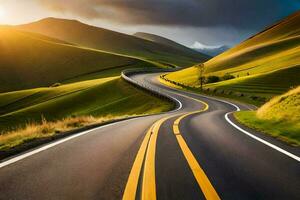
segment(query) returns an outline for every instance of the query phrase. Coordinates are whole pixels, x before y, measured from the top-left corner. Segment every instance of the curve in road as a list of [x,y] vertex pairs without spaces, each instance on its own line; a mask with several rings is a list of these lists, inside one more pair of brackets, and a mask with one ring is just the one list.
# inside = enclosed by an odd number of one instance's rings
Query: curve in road
[[[171,96],[181,102],[182,107],[174,112],[142,117],[119,122],[87,131],[46,145],[0,163],[0,199],[157,199],[283,199],[298,199],[300,195],[300,182],[299,149],[287,145],[273,138],[237,124],[230,113],[238,109],[247,110],[249,106],[241,104],[236,105],[229,102],[174,89],[161,85],[157,79],[157,74],[137,74],[130,77],[139,83],[150,88]],[[250,134],[251,136],[233,126],[233,124]]]

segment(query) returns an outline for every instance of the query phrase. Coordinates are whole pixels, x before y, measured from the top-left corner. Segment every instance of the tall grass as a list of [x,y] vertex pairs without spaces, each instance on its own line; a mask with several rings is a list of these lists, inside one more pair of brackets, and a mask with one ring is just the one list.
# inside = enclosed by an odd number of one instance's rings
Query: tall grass
[[16,130],[12,131],[4,131],[0,132],[0,151],[4,151],[33,140],[50,137],[59,134],[78,128],[93,124],[98,123],[109,121],[113,119],[122,118],[126,116],[121,116],[117,117],[111,116],[96,118],[92,116],[80,116],[78,117],[68,117],[61,120],[55,121],[47,121],[43,116],[41,123],[28,123],[24,128],[20,128]]
[[295,122],[300,123],[300,86],[296,87],[298,88],[293,89],[286,93],[280,96],[275,97],[261,107],[257,112],[257,117],[261,119],[266,119],[270,120],[283,121]]

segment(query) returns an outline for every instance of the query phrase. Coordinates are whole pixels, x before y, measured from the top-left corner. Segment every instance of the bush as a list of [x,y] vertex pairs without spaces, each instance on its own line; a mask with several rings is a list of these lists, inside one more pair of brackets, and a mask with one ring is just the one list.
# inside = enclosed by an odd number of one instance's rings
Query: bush
[[222,80],[228,80],[233,79],[236,77],[232,75],[227,73],[228,74],[225,74],[222,78]]
[[219,80],[221,79],[217,76],[208,76],[206,79],[206,83],[213,83],[221,81]]

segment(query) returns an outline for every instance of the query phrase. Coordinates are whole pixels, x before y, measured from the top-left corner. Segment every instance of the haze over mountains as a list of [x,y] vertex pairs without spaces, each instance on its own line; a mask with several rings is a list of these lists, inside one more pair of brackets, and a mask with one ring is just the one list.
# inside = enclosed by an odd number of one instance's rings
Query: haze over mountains
[[230,50],[230,47],[226,45],[211,46],[202,44],[200,42],[196,42],[190,47],[194,50],[199,52],[213,57],[218,55],[228,50],[229,48]]
[[16,26],[21,30],[38,33],[62,40],[77,45],[91,48],[114,53],[137,57],[148,60],[171,64],[183,67],[184,66],[190,66],[198,62],[202,62],[209,59],[209,57],[200,53],[194,51],[187,48],[175,48],[169,45],[166,45],[159,43],[120,33],[109,30],[88,25],[75,20],[60,19],[54,18],[47,18],[42,20],[24,25]]

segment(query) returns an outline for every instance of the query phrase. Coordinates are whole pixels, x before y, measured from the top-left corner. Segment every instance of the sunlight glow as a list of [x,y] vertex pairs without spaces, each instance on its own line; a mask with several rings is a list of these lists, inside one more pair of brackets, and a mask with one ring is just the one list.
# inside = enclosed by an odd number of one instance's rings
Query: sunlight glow
[[1,6],[0,7],[0,23],[3,23],[5,21],[6,13],[5,9]]

